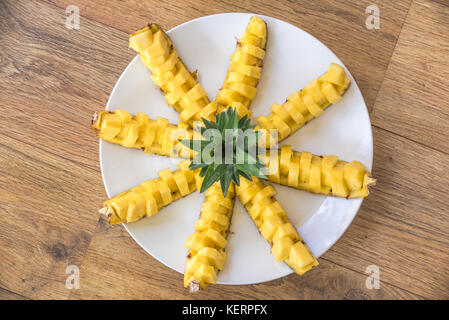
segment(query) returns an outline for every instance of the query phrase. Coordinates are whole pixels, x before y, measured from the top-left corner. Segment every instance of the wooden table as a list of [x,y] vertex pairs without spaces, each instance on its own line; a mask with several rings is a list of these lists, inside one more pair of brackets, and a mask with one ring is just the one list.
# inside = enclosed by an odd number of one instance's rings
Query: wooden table
[[[156,299],[211,298],[252,299],[400,299],[449,298],[449,66],[449,4],[446,0],[344,1],[254,1],[250,4],[235,0],[169,1],[97,1],[79,0],[17,1],[0,1],[0,251],[0,299],[80,299],[95,298]],[[109,227],[96,211],[106,196],[101,177],[98,158],[98,137],[88,128],[93,111],[103,108],[116,81],[135,53],[128,49],[128,35],[150,21],[158,22],[165,30],[197,17],[222,12],[252,12],[282,19],[299,27],[315,36],[339,56],[357,80],[370,111],[374,135],[374,175],[378,181],[352,224],[341,239],[320,259],[320,267],[301,277],[293,274],[281,279],[257,285],[241,286],[216,285],[192,297],[182,286],[182,275],[164,266],[138,246],[121,226]],[[65,28],[66,7],[72,4],[79,7],[81,16],[79,31]],[[367,30],[365,8],[375,2],[380,10],[380,29]],[[380,270],[380,289],[367,289],[365,268],[376,264]],[[80,266],[80,289],[66,289],[67,265]]]

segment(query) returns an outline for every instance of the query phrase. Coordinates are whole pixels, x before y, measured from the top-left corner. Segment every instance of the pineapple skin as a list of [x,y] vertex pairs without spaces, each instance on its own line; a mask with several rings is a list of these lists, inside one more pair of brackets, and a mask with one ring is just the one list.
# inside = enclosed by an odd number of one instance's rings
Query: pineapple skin
[[201,121],[201,117],[211,121],[214,120],[217,107],[215,102],[210,102],[205,91],[197,81],[196,76],[196,72],[191,73],[179,57],[177,52],[174,48],[171,40],[165,32],[156,24],[152,24],[130,35],[129,42],[129,46],[139,54],[142,62],[152,73],[151,80],[161,89],[164,94],[167,104],[173,107],[180,115],[182,121],[193,127],[193,121]]
[[[227,244],[227,236],[231,222],[233,212],[235,197],[235,186],[231,182],[226,198],[223,195],[221,188],[220,183],[216,181],[205,193],[205,199],[202,205],[199,219],[195,223],[194,227],[195,231],[192,235],[190,235],[185,243],[185,248],[189,249],[184,276],[184,286],[188,288],[193,292],[199,289],[205,289],[211,284],[216,284],[217,274],[223,267],[226,257],[226,253],[225,248]],[[201,181],[198,181],[198,185],[201,186]]]
[[252,181],[242,178],[240,180],[240,186],[236,186],[236,192],[239,199],[242,203],[256,225],[261,235],[269,242],[273,256],[278,261],[284,261],[293,271],[299,275],[303,274],[319,264],[319,263],[289,220],[285,211],[281,205],[275,198],[276,191],[272,186],[253,176]]
[[[282,105],[275,103],[270,107],[271,113],[267,116],[258,116],[256,130],[266,130],[261,139],[259,144],[269,147],[283,140],[295,132],[300,128],[313,119],[320,116],[329,105],[338,103],[346,91],[350,84],[350,80],[343,67],[335,63],[331,63],[326,73],[320,77],[310,82],[306,87],[299,91],[292,93]],[[277,138],[269,134],[271,130],[277,130]]]
[[281,149],[275,150],[268,150],[263,160],[269,173],[266,176],[268,180],[279,184],[314,193],[347,198],[359,198],[369,196],[369,187],[377,182],[366,169],[364,165],[358,161],[349,162],[338,160],[337,156],[330,155],[318,156],[312,154],[308,152],[301,152],[293,151],[290,145],[283,145]]
[[193,131],[184,123],[180,122],[177,126],[169,123],[167,119],[159,117],[155,120],[151,119],[143,113],[139,113],[135,116],[126,111],[117,109],[113,112],[104,110],[95,113],[92,123],[92,128],[96,130],[99,137],[106,141],[126,147],[140,149],[150,154],[155,154],[172,157],[179,157],[189,159],[194,157],[194,151],[180,143],[178,139],[191,139],[193,135]]
[[103,203],[104,207],[99,212],[107,216],[109,224],[117,224],[133,222],[145,217],[149,217],[155,214],[162,208],[177,200],[190,194],[197,189],[196,175],[198,171],[191,171],[189,168],[190,161],[185,160],[178,163],[179,169],[174,171],[167,169],[158,172],[159,177],[155,179],[145,181],[140,185],[119,194],[108,200]]
[[251,117],[250,105],[256,94],[259,81],[261,74],[267,39],[267,27],[265,21],[255,16],[251,19],[242,37],[237,41],[236,50],[232,55],[230,65],[223,84],[218,93],[216,99],[218,106],[218,113],[220,113],[229,107],[235,108],[240,119],[246,115]]

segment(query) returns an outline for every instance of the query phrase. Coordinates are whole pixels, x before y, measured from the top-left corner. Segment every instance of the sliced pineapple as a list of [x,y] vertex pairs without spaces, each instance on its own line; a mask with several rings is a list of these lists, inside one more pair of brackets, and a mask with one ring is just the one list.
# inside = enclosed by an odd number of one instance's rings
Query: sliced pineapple
[[179,163],[179,169],[174,171],[167,169],[158,172],[159,177],[155,179],[146,181],[140,185],[119,194],[104,202],[104,207],[99,211],[107,217],[110,224],[116,224],[133,222],[145,217],[152,216],[162,208],[177,200],[190,194],[197,189],[196,177],[198,170],[192,172],[189,168],[190,161],[184,160]]
[[340,197],[353,198],[365,197],[369,195],[369,186],[374,185],[376,181],[366,169],[364,165],[358,161],[349,162],[338,160],[337,156],[330,155],[320,156],[313,155],[308,152],[302,152],[292,151],[291,146],[283,145],[280,150],[267,150],[267,153],[261,158],[267,166],[268,174],[265,174],[270,181],[295,188],[315,193]]
[[[232,182],[225,199],[218,181],[205,192],[205,200],[202,206],[200,217],[195,223],[195,233],[188,238],[185,245],[189,250],[184,277],[184,284],[192,292],[204,289],[210,284],[216,283],[217,273],[223,267],[226,257],[225,248],[227,243],[226,239],[229,229],[234,206],[235,186]],[[246,115],[250,116],[249,107],[256,93],[256,88],[261,75],[262,64],[265,52],[267,30],[265,22],[260,18],[252,17],[244,34],[237,43],[237,48],[231,58],[231,62],[223,86],[217,94],[218,113],[230,107],[235,108],[240,119]],[[197,188],[200,190],[203,179],[196,175]]]
[[[292,93],[282,105],[275,103],[270,107],[271,113],[267,116],[258,116],[256,130],[266,130],[266,134],[264,134],[260,143],[268,147],[288,137],[311,120],[321,115],[328,106],[338,103],[349,86],[350,80],[346,74],[344,68],[335,63],[331,63],[327,72],[322,76],[312,81],[302,90]],[[271,130],[277,130],[277,137],[269,134]]]
[[282,206],[274,197],[276,192],[272,186],[255,177],[252,177],[252,181],[242,178],[240,180],[240,186],[236,186],[236,192],[239,198],[259,230],[262,236],[269,242],[273,256],[278,261],[283,261],[299,275],[303,274],[318,264],[318,262],[299,234],[290,222]]
[[193,151],[179,142],[179,139],[192,139],[193,133],[192,129],[189,129],[185,123],[180,122],[177,126],[169,123],[167,119],[159,117],[155,120],[150,119],[146,114],[139,113],[135,116],[130,115],[127,111],[117,109],[113,112],[104,110],[96,113],[92,122],[92,126],[97,132],[99,137],[104,140],[109,142],[131,148],[141,149],[147,153],[173,157],[191,158],[195,155]]
[[257,17],[252,17],[243,35],[237,42],[236,49],[231,58],[231,62],[225,79],[222,87],[217,94],[216,101],[218,104],[218,113],[229,107],[235,108],[240,118],[246,115],[250,116],[251,114],[249,107],[256,94],[259,80],[261,76],[263,60],[265,55],[265,50],[267,38],[267,30],[266,23],[261,19]]
[[226,253],[225,248],[227,244],[227,238],[234,206],[235,192],[234,184],[231,183],[226,198],[223,195],[221,188],[220,183],[216,181],[205,193],[205,199],[202,205],[199,219],[195,223],[195,232],[188,237],[185,246],[189,251],[184,276],[184,286],[190,288],[191,292],[207,288],[208,285],[216,283],[217,275],[218,271],[222,269],[224,265],[226,257]]
[[156,24],[151,24],[129,36],[129,46],[139,54],[143,63],[152,73],[152,81],[163,91],[167,104],[174,107],[175,110],[180,113],[180,117],[182,121],[192,126],[193,121],[201,121],[202,117],[212,121],[215,117],[217,107],[215,102],[210,102],[205,91],[196,79],[196,73],[191,73],[179,57],[177,52],[174,48],[172,42],[166,33]]

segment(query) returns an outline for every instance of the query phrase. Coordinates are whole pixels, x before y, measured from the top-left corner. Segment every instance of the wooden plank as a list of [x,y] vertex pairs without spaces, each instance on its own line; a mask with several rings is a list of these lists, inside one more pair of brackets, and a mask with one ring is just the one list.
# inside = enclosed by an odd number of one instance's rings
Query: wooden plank
[[27,300],[27,298],[2,288],[0,288],[0,300]]
[[381,280],[428,298],[449,298],[449,281],[447,275],[449,271],[449,223],[448,214],[449,192],[449,171],[449,156],[381,129],[374,129],[374,175],[377,179],[377,185],[372,189],[372,193],[364,202],[355,220],[341,239],[323,257],[355,271],[363,272],[368,265],[374,264],[380,266]]
[[[4,1],[0,3],[0,54],[0,94],[1,104],[0,159],[0,255],[2,259],[0,270],[0,295],[9,293],[31,298],[84,298],[191,298],[182,286],[182,276],[159,263],[143,251],[121,227],[109,228],[100,223],[81,267],[81,290],[65,289],[65,269],[68,264],[80,265],[98,219],[96,210],[105,196],[99,172],[97,138],[87,129],[92,112],[104,105],[117,78],[135,54],[127,49],[127,35],[149,20],[168,28],[202,15],[228,11],[251,11],[280,18],[294,24],[315,35],[341,57],[358,81],[369,105],[373,105],[408,8],[409,0],[381,4],[381,29],[369,31],[364,26],[366,2],[351,1],[337,5],[329,1],[294,3],[255,2],[251,5],[233,1],[189,3],[184,7],[175,2],[98,2],[56,0],[48,3],[31,1]],[[433,149],[446,151],[447,139],[440,132],[448,122],[440,101],[444,99],[447,71],[441,63],[446,56],[447,24],[443,18],[446,8],[436,3],[421,2],[414,3],[375,107],[374,124],[387,130],[375,129],[375,174],[379,183],[346,234],[321,260],[321,266],[303,277],[291,276],[264,284],[249,286],[215,286],[193,298],[278,298],[287,299],[310,298],[448,298],[448,221],[446,212],[448,200],[448,156]],[[65,29],[65,7],[69,4],[80,5],[82,17],[80,30]],[[381,272],[381,290],[365,289],[365,267],[371,264],[379,265]],[[399,103],[403,108],[402,99],[411,105],[408,113],[398,114],[390,106]],[[426,90],[408,80],[414,73],[423,77]],[[428,148],[387,131],[394,132],[432,147]],[[415,40],[418,44],[418,53],[412,46]],[[429,122],[441,120],[431,128]],[[426,107],[424,113],[416,100]],[[440,49],[441,56],[434,52]]]
[[[99,172],[97,137],[89,132],[90,117],[95,109],[102,108],[116,79],[128,61],[127,52],[116,49],[123,46],[117,31],[99,24],[84,23],[84,30],[67,30],[64,25],[65,16],[64,11],[50,5],[29,1],[1,1],[0,6],[0,50],[1,54],[0,91],[1,106],[0,157],[0,255],[1,259],[0,276],[0,286],[12,292],[31,298],[66,298],[70,292],[65,286],[66,268],[68,264],[80,264],[98,220],[97,207],[106,196]],[[109,41],[102,41],[102,35],[108,33]],[[121,52],[117,56],[109,52]]]
[[449,6],[449,0],[431,0],[432,2],[436,2],[440,4],[445,6]]
[[[128,33],[132,33],[149,22],[156,22],[164,28],[169,29],[182,23],[202,16],[226,12],[253,12],[278,18],[299,27],[315,36],[332,50],[344,62],[356,79],[366,100],[369,110],[371,110],[395,45],[411,0],[391,1],[382,1],[378,4],[381,14],[381,30],[368,30],[365,25],[365,21],[368,16],[365,12],[367,6],[372,5],[373,1],[365,0],[361,1],[353,0],[342,2],[337,2],[328,0],[318,1],[269,1],[265,0],[246,2],[236,0],[220,1],[161,1],[156,0],[137,2],[131,0],[123,1],[54,0],[50,1],[65,9],[69,5],[74,4],[79,6],[81,15],[90,18]],[[208,71],[200,69],[200,74]]]
[[449,69],[447,65],[449,58],[449,22],[447,18],[449,14],[449,7],[431,1],[415,1],[411,7],[409,14],[399,39],[377,100],[372,118],[373,124],[436,149],[449,153],[449,114],[447,102],[449,98]]
[[210,287],[205,291],[192,295],[183,286],[183,275],[168,268],[150,256],[141,248],[135,242],[121,226],[110,227],[102,218],[99,224],[85,257],[80,273],[81,277],[80,289],[71,291],[70,299],[236,299],[240,300],[249,299],[420,299],[419,296],[387,284],[382,283],[379,290],[370,290],[366,288],[366,275],[346,269],[324,259],[320,259],[320,266],[301,277],[294,274],[287,277],[257,285],[239,286],[215,285]]
[[0,134],[0,247],[1,266],[0,271],[0,287],[29,298],[66,298],[70,292],[65,286],[67,265],[80,265],[98,220],[97,208],[104,191],[99,175],[84,167],[32,147],[26,144]]
[[8,136],[56,155],[75,161],[92,169],[98,170],[98,137],[88,128],[94,111],[104,108],[110,93],[118,77],[134,55],[127,48],[127,36],[123,33],[99,23],[84,21],[81,30],[70,30],[65,27],[65,12],[57,7],[32,1],[1,1],[0,6],[0,49],[2,57],[0,68],[0,113],[0,126],[7,129]]

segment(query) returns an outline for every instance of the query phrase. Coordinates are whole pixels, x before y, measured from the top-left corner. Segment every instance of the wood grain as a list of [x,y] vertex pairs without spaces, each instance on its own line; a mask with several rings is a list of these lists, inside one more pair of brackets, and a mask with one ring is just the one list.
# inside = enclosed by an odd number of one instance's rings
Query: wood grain
[[[0,2],[1,37],[0,108],[3,115],[0,120],[0,207],[1,211],[0,220],[0,287],[30,298],[66,298],[70,292],[65,286],[66,268],[69,264],[80,265],[98,219],[96,211],[105,194],[99,174],[97,138],[88,129],[92,110],[105,103],[111,85],[120,71],[115,69],[111,62],[100,63],[98,59],[104,57],[118,63],[117,57],[103,52],[103,47],[114,45],[113,40],[107,45],[98,46],[101,37],[95,37],[95,30],[102,30],[103,26],[85,24],[85,29],[79,36],[66,30],[61,10],[34,2]],[[88,62],[82,60],[89,56]],[[110,75],[115,70],[115,76]]]
[[293,274],[283,278],[257,285],[239,286],[215,285],[210,287],[205,291],[192,295],[183,286],[183,275],[176,272],[166,267],[149,255],[135,243],[122,226],[111,227],[102,219],[99,224],[91,243],[81,270],[80,290],[72,291],[70,298],[75,299],[219,299],[370,299],[389,299],[393,298],[410,299],[420,299],[420,297],[403,290],[387,284],[381,286],[380,290],[368,290],[365,285],[366,275],[349,270],[324,259],[320,259],[320,266],[302,277]]
[[2,213],[0,217],[1,232],[0,239],[0,286],[14,292],[30,298],[64,298],[70,293],[65,287],[66,267],[71,264],[80,265],[98,219],[95,213],[99,195],[104,193],[101,183],[92,172],[75,163],[34,148],[29,145],[0,134],[0,209]]
[[395,133],[445,152],[449,154],[449,110],[448,105],[449,69],[447,65],[449,60],[449,7],[444,5],[425,1],[416,1],[411,7],[406,23],[401,33],[398,43],[387,72],[375,106],[375,111],[372,117],[374,124]]
[[[449,298],[448,268],[449,264],[448,180],[449,176],[447,99],[448,24],[446,18],[449,8],[444,1],[379,1],[381,30],[367,30],[365,8],[371,1],[262,1],[243,2],[234,0],[168,1],[110,1],[62,0],[28,1],[0,1],[0,134],[0,299],[87,299],[91,298],[130,299],[327,299],[400,299]],[[320,267],[302,277],[294,275],[266,283],[247,286],[214,286],[192,297],[182,286],[182,275],[166,267],[143,251],[120,226],[111,227],[98,217],[96,210],[105,197],[98,161],[98,138],[88,129],[91,114],[105,104],[118,77],[134,55],[127,47],[127,35],[150,21],[157,22],[167,29],[197,17],[223,12],[253,12],[280,18],[309,32],[331,48],[343,61],[356,79],[373,114],[375,154],[374,171],[378,183],[345,235],[320,260]],[[78,31],[65,29],[65,7],[70,4],[80,6],[81,27]],[[70,263],[81,267],[81,287],[78,291],[65,288],[66,268]],[[366,267],[372,264],[380,266],[380,290],[366,290]]]
[[449,298],[449,281],[447,275],[449,271],[449,222],[447,210],[449,201],[449,170],[449,156],[381,129],[374,129],[374,168],[373,172],[377,179],[377,185],[372,189],[372,193],[364,202],[360,211],[351,226],[341,239],[323,257],[356,271],[363,271],[366,266],[373,264],[380,266],[382,280],[410,291],[431,298]]
[[448,146],[449,118],[446,105],[442,102],[448,100],[447,77],[449,70],[445,64],[449,59],[448,37],[449,25],[445,18],[449,12],[449,7],[427,1],[417,1],[412,4],[374,108],[373,123],[383,129],[374,130],[375,143],[374,174],[379,180],[371,196],[367,199],[352,226],[341,240],[325,256],[354,270],[362,264],[377,263],[383,271],[383,279],[402,288],[433,298],[449,298],[449,292],[449,222],[448,218],[449,188],[449,165]]
[[0,288],[0,300],[27,300],[27,298],[20,295],[14,293],[10,291]]
[[7,129],[6,134],[10,137],[29,144],[35,147],[88,167],[93,170],[98,171],[98,149],[97,138],[88,129],[93,112],[104,107],[118,77],[134,55],[127,48],[128,42],[125,34],[102,24],[83,20],[83,27],[78,30],[69,30],[64,26],[66,13],[59,8],[32,1],[0,2],[0,24],[2,34],[0,38],[1,53],[0,76],[0,110],[4,116],[0,118],[0,126]]
[[408,9],[410,4],[410,0],[391,1],[380,1],[379,6],[382,16],[382,28],[378,30],[366,30],[365,21],[368,15],[364,13],[366,8],[374,2],[367,0],[334,1],[328,0],[315,1],[311,0],[298,2],[292,1],[268,1],[264,0],[250,1],[227,0],[187,1],[162,1],[154,0],[138,2],[130,0],[120,2],[104,0],[99,1],[79,0],[51,0],[49,1],[64,9],[70,4],[78,5],[83,16],[96,20],[130,34],[150,22],[157,22],[167,30],[177,25],[198,17],[226,12],[249,12],[271,16],[283,20],[301,28],[316,37],[326,45],[330,47],[349,69],[356,79],[358,84],[361,88],[370,111],[371,110]]

